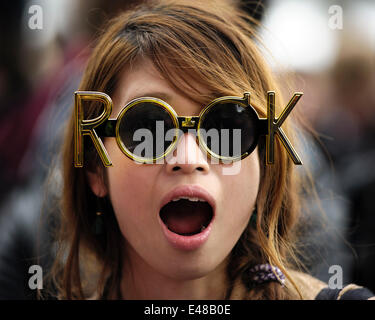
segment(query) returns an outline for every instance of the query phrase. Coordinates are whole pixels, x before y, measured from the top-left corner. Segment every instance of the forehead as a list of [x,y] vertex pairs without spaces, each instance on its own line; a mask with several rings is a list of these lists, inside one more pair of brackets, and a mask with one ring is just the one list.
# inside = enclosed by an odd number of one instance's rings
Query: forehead
[[[163,100],[168,103],[174,108],[178,115],[191,115],[198,114],[204,106],[193,102],[193,101],[173,88],[170,84],[156,68],[150,60],[146,59],[142,59],[123,70],[119,76],[119,80],[116,89],[112,98],[114,106],[112,117],[115,117],[128,102],[136,98],[147,96],[155,97]],[[205,90],[202,88],[198,88],[203,95]]]

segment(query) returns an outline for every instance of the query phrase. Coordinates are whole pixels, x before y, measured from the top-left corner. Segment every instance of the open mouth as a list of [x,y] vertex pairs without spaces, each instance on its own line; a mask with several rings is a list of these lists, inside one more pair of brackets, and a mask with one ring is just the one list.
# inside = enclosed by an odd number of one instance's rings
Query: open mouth
[[160,217],[162,221],[171,232],[184,236],[192,236],[201,233],[210,223],[213,218],[213,209],[209,203],[203,199],[191,197],[179,197],[174,199],[163,206],[160,211]]

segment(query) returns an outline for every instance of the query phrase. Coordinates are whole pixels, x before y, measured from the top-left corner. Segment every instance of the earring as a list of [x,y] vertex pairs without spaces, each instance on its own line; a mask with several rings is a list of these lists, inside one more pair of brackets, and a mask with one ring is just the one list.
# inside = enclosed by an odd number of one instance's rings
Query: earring
[[93,232],[95,235],[99,235],[103,233],[103,224],[104,226],[103,216],[104,212],[102,208],[101,198],[97,198],[97,206],[96,215],[93,227]]

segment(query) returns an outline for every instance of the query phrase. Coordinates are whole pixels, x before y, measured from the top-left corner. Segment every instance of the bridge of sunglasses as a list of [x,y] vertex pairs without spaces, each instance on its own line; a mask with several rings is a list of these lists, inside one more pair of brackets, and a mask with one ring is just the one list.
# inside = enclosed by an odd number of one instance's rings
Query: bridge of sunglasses
[[197,129],[199,120],[200,118],[197,116],[186,117],[182,116],[183,117],[177,117],[178,119],[179,125],[179,129],[183,131],[184,133],[188,132],[189,129]]

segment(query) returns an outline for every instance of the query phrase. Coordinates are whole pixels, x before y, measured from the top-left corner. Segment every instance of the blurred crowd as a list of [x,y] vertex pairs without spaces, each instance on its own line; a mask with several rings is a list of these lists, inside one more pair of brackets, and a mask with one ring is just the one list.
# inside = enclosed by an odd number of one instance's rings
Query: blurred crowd
[[[272,33],[274,24],[270,24],[268,18],[289,12],[289,18],[280,18],[280,23],[292,22],[314,3],[318,14],[326,23],[323,32],[314,25],[315,17],[303,18],[309,25],[300,38],[294,38],[294,45],[298,47],[299,39],[313,42],[314,51],[303,52],[299,58],[304,62],[314,61],[309,65],[294,63],[298,59],[290,59],[285,70],[274,71],[292,73],[294,77],[293,91],[304,91],[303,113],[318,135],[319,139],[309,136],[304,159],[313,175],[321,201],[306,197],[311,213],[317,213],[322,207],[326,220],[323,230],[318,223],[306,236],[305,251],[318,259],[305,262],[312,273],[327,282],[331,275],[328,270],[331,265],[342,265],[344,282],[354,282],[375,290],[375,214],[372,201],[375,195],[375,97],[372,90],[375,86],[375,34],[368,33],[371,16],[375,22],[375,4],[369,1],[337,1],[343,10],[343,26],[338,30],[330,30],[328,22],[330,1],[295,0],[242,2],[245,10],[264,23],[266,32]],[[35,298],[35,293],[27,287],[29,265],[36,264],[48,264],[53,250],[38,251],[34,239],[45,245],[50,235],[39,230],[49,228],[53,222],[40,219],[45,200],[45,181],[51,167],[56,164],[64,121],[71,111],[74,92],[77,88],[94,40],[106,20],[139,1],[71,0],[18,1],[0,3],[0,31],[2,43],[0,51],[0,189],[0,299],[18,298],[22,299]],[[336,44],[335,51],[321,64],[315,62],[323,42],[314,38],[313,30],[319,31],[316,37],[323,40],[325,31]],[[37,3],[43,10],[43,29],[29,29],[28,20],[31,15],[29,8]],[[355,23],[355,12],[367,12],[360,23]],[[58,195],[59,176],[54,176],[52,182]],[[275,25],[278,30],[288,36],[288,29]],[[298,1],[300,13],[292,11]],[[237,2],[241,0],[220,0]]]

